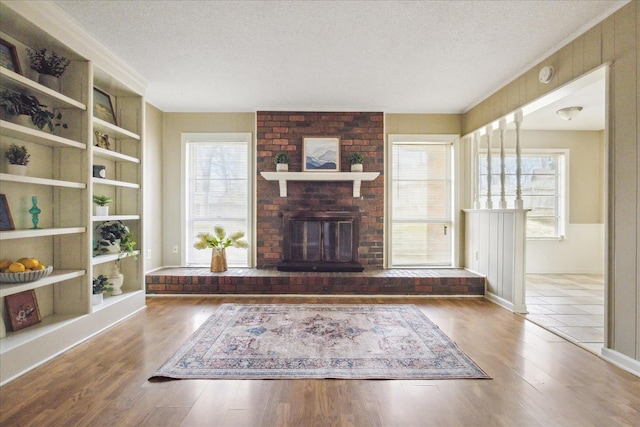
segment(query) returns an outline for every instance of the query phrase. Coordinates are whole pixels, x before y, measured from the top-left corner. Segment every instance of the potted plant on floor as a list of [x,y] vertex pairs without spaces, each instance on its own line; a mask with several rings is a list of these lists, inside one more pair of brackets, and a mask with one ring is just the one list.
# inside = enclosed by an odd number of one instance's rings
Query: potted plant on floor
[[61,122],[63,115],[59,112],[56,114],[48,110],[46,105],[40,103],[38,99],[34,96],[26,95],[22,93],[11,90],[5,90],[0,93],[0,106],[4,107],[5,112],[11,117],[15,117],[14,122],[23,126],[30,126],[31,124],[41,130],[47,127],[51,133],[57,127],[68,128],[67,124]]
[[274,160],[276,164],[276,171],[281,172],[288,171],[288,164],[290,160],[290,155],[286,152],[278,152],[275,157]]
[[39,73],[38,82],[49,88],[60,92],[60,78],[64,73],[70,62],[67,58],[57,55],[55,51],[51,51],[51,53],[47,56],[47,49],[44,48],[37,50],[26,49],[30,60],[30,67]]
[[96,216],[109,216],[109,208],[108,203],[112,202],[111,198],[105,195],[93,195],[93,202],[96,204],[95,213]]
[[103,301],[103,293],[109,290],[110,284],[107,277],[103,275],[99,275],[97,278],[93,278],[92,289],[92,304],[95,305],[101,304]]
[[242,239],[245,233],[240,231],[227,236],[227,235],[222,226],[214,226],[214,235],[207,233],[200,233],[196,236],[201,240],[194,244],[195,248],[200,250],[209,248],[213,248],[211,265],[210,270],[213,272],[222,272],[227,270],[226,252],[225,249],[230,246],[238,248],[248,248],[248,243]]
[[364,159],[362,154],[355,152],[356,153],[351,153],[349,156],[349,160],[351,167],[351,171],[354,172],[362,172],[363,170],[363,163]]
[[25,176],[27,171],[27,164],[29,163],[30,155],[27,150],[25,146],[19,146],[12,143],[9,148],[5,153],[5,156],[9,162],[9,164],[6,171],[10,174],[16,175]]

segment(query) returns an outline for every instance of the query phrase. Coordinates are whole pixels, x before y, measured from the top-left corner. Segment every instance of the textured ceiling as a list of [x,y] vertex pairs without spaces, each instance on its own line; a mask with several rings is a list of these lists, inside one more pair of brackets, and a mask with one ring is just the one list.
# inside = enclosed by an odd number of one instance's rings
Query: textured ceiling
[[147,100],[165,112],[193,112],[279,110],[372,110],[390,112],[455,113],[464,112],[579,34],[625,4],[627,0],[589,1],[277,1],[54,1],[109,49],[127,63],[148,81]]

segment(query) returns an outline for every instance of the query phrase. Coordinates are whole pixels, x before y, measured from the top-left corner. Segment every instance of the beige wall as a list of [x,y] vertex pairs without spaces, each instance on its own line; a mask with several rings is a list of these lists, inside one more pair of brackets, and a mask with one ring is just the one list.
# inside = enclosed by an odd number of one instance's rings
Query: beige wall
[[460,134],[462,130],[462,114],[385,114],[385,134]]
[[[163,266],[162,254],[163,242],[162,217],[163,210],[162,208],[163,194],[161,182],[163,173],[162,166],[162,112],[151,104],[146,104],[145,111],[144,183],[144,211],[145,215],[144,228],[144,252],[141,256],[145,257],[145,270],[150,271]],[[151,253],[149,258],[149,249]]]
[[[640,171],[640,122],[638,115],[640,76],[640,57],[637,52],[640,41],[640,6],[638,0],[634,0],[624,7],[483,101],[464,115],[463,124],[464,134],[468,133],[526,104],[602,64],[611,62],[608,99],[609,105],[609,124],[607,137],[608,165],[607,187],[608,191],[608,270],[606,347],[614,352],[605,351],[606,355],[631,365],[635,360],[635,369],[639,370],[637,363],[640,359],[640,237]],[[556,72],[551,82],[546,85],[539,83],[537,78],[540,67],[553,65]]]
[[[231,132],[249,132],[253,134],[255,140],[255,125],[256,117],[255,113],[164,113],[163,118],[162,183],[163,200],[162,204],[163,242],[163,265],[168,266],[177,266],[181,264],[180,253],[184,252],[181,240],[181,205],[182,201],[181,182],[182,160],[181,147],[182,133]],[[173,246],[179,246],[178,255],[172,252]]]

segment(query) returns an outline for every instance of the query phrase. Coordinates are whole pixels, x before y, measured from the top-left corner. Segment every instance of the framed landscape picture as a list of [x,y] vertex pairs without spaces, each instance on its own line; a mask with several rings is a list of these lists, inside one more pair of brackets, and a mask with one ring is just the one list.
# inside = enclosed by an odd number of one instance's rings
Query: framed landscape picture
[[41,319],[34,289],[29,291],[21,292],[16,294],[8,295],[5,298],[7,312],[10,322],[12,331],[16,331],[41,322]]
[[93,116],[102,120],[109,123],[117,126],[116,118],[115,113],[110,95],[103,91],[94,87],[93,94]]
[[307,137],[303,139],[303,156],[302,171],[325,172],[338,172],[340,169],[340,142],[339,138],[331,137]]
[[0,38],[0,66],[8,69],[18,74],[22,74],[20,64],[17,53],[16,47],[12,44]]

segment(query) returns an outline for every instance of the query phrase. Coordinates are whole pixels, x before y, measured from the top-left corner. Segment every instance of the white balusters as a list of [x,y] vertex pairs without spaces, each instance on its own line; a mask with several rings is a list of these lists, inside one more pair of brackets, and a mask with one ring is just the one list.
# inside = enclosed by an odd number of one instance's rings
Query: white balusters
[[516,209],[523,209],[523,204],[521,186],[521,165],[522,161],[521,157],[520,130],[521,124],[523,120],[523,114],[521,109],[515,112],[514,122],[515,120],[516,134],[516,197],[514,207]]
[[491,148],[491,138],[493,130],[492,125],[486,126],[487,140],[487,196],[486,209],[493,209],[491,184],[492,182],[492,166],[491,161],[492,163]]
[[505,196],[505,173],[506,175],[505,166],[505,134],[507,125],[505,117],[499,120],[500,140],[500,183],[501,187],[500,194],[500,209],[507,209],[507,204]]
[[474,158],[474,171],[475,175],[474,180],[474,209],[481,209],[480,200],[480,166],[479,145],[481,136],[479,131],[473,134],[473,140],[474,148],[473,146]]

